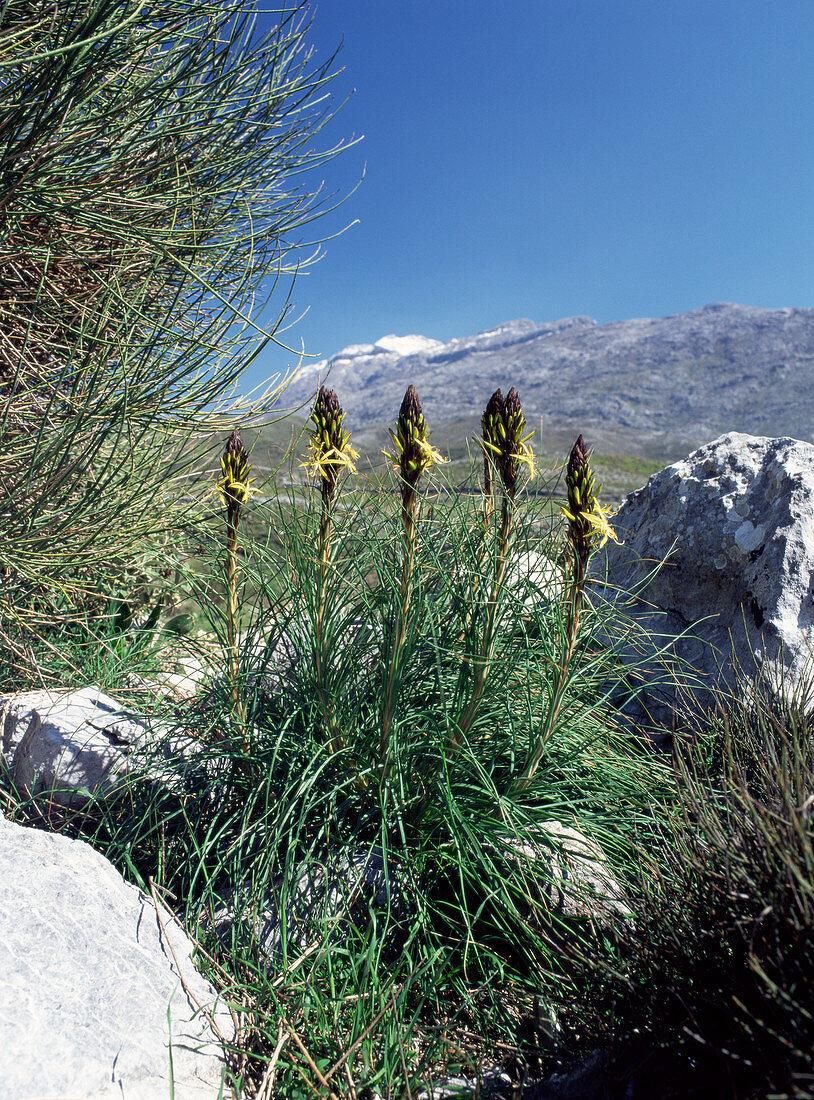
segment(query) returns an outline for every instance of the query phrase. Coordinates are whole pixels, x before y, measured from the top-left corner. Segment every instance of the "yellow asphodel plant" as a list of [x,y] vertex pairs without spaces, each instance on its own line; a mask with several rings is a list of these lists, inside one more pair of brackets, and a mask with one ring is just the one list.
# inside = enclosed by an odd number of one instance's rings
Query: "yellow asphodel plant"
[[325,670],[323,666],[324,625],[328,577],[332,548],[332,516],[340,475],[344,472],[356,473],[355,461],[359,456],[350,443],[350,432],[342,426],[345,414],[340,406],[335,391],[322,385],[319,390],[311,415],[307,454],[302,465],[319,483],[321,494],[321,509],[317,549],[319,564],[318,592],[314,628],[313,662],[316,682],[317,695],[328,732],[328,750],[333,753],[344,746],[344,739],[336,725],[333,705],[325,686]]
[[566,472],[567,503],[559,505],[569,524],[568,533],[574,556],[575,564],[567,607],[563,649],[557,682],[535,746],[517,785],[518,790],[523,790],[530,784],[543,758],[547,743],[555,728],[569,678],[569,668],[576,648],[579,620],[583,604],[588,562],[593,551],[605,545],[608,540],[619,541],[608,520],[613,510],[600,504],[599,497],[601,486],[596,484],[595,475],[590,463],[590,454],[581,433],[571,451]]
[[391,462],[399,478],[402,503],[401,513],[404,541],[398,615],[395,624],[384,703],[380,736],[379,755],[382,762],[382,776],[387,777],[390,765],[389,758],[390,736],[395,704],[397,672],[406,635],[409,614],[416,545],[417,487],[422,476],[445,458],[429,443],[430,433],[414,386],[410,385],[405,393],[394,429],[389,429],[394,446],[393,453],[382,452]]
[[246,722],[239,687],[239,665],[237,643],[237,627],[238,603],[237,564],[238,534],[240,515],[252,492],[248,454],[244,449],[240,430],[236,427],[228,438],[221,460],[222,475],[215,485],[226,507],[227,547],[227,612],[226,617],[228,668],[233,708],[241,723]]

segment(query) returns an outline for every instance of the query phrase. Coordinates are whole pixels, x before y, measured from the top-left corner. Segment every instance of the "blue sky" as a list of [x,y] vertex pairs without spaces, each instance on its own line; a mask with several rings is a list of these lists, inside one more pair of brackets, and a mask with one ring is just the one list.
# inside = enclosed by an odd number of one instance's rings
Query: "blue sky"
[[[328,233],[357,218],[359,223],[325,246],[325,256],[294,288],[296,308],[308,316],[283,337],[322,358],[350,343],[375,341],[381,335],[419,333],[442,340],[472,334],[518,316],[542,322],[581,313],[604,321],[681,312],[718,300],[768,307],[814,305],[814,1],[804,0],[504,0],[499,4],[468,0],[319,0],[309,38],[323,58],[345,40],[337,61],[345,69],[333,86],[336,98],[352,95],[320,142],[364,135],[364,140],[322,170],[328,192],[345,193],[366,176],[340,212],[316,226]],[[254,366],[255,381],[287,367],[293,356],[270,346]]]

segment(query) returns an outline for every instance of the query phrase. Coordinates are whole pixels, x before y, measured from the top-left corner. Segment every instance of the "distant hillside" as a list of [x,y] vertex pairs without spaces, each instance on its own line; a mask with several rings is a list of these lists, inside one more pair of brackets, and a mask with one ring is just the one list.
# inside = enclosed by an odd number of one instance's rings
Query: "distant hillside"
[[694,311],[658,319],[638,319],[601,325],[584,316],[543,324],[520,319],[474,336],[443,343],[423,337],[386,337],[374,345],[352,345],[327,360],[304,366],[287,393],[286,404],[306,401],[320,380],[334,387],[347,414],[347,424],[364,444],[373,445],[396,413],[407,384],[415,383],[438,444],[455,445],[477,426],[484,404],[495,388],[518,388],[528,422],[535,427],[543,416],[543,445],[549,452],[563,447],[580,431],[603,452],[673,460],[729,429],[770,436],[787,435],[814,442],[814,309],[766,310],[731,304],[713,304]]

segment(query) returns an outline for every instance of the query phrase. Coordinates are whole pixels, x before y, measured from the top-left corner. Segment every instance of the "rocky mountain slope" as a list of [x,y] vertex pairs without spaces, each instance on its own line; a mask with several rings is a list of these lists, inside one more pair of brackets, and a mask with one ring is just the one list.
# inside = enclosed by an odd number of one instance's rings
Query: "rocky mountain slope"
[[485,402],[496,386],[518,388],[529,423],[536,426],[543,417],[543,437],[550,448],[560,447],[580,431],[600,450],[672,460],[728,430],[814,441],[814,309],[792,308],[769,310],[730,304],[716,304],[666,318],[629,320],[600,325],[588,317],[574,317],[546,324],[519,319],[474,336],[443,343],[423,337],[385,337],[377,343],[347,347],[329,359],[304,366],[286,394],[286,404],[307,401],[319,381],[327,381],[337,390],[351,429],[371,437],[394,418],[407,384],[415,383],[439,443],[475,429]]

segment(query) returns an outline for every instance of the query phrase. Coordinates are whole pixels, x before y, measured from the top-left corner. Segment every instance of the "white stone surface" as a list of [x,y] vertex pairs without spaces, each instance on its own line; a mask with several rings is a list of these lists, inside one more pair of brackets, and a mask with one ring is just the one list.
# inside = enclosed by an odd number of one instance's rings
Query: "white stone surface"
[[[152,900],[124,880],[105,858],[81,841],[16,825],[0,817],[0,1095],[5,1100],[113,1100],[169,1100],[171,1041],[175,1100],[217,1100],[223,1072],[222,1051],[197,1004],[215,1008],[215,994],[190,961],[191,943],[166,910],[161,914],[166,930],[162,932]],[[228,1042],[234,1035],[231,1013],[216,1005],[215,1021]],[[190,993],[182,986],[178,966]]]
[[506,572],[505,582],[526,609],[563,599],[565,577],[561,567],[544,553],[532,550],[522,552],[511,559]]
[[15,694],[0,700],[1,763],[10,773],[19,790],[31,796],[47,792],[58,805],[78,807],[87,802],[89,796],[111,791],[126,778],[128,757],[135,747],[144,744],[148,730],[148,723],[93,686],[71,692],[41,691]]
[[603,927],[610,927],[629,920],[632,914],[621,887],[613,874],[601,849],[577,829],[555,820],[539,823],[534,831],[528,829],[521,837],[509,836],[503,841],[502,854],[511,862],[547,865],[548,886],[545,900],[550,909],[562,916],[576,919],[594,921]]

